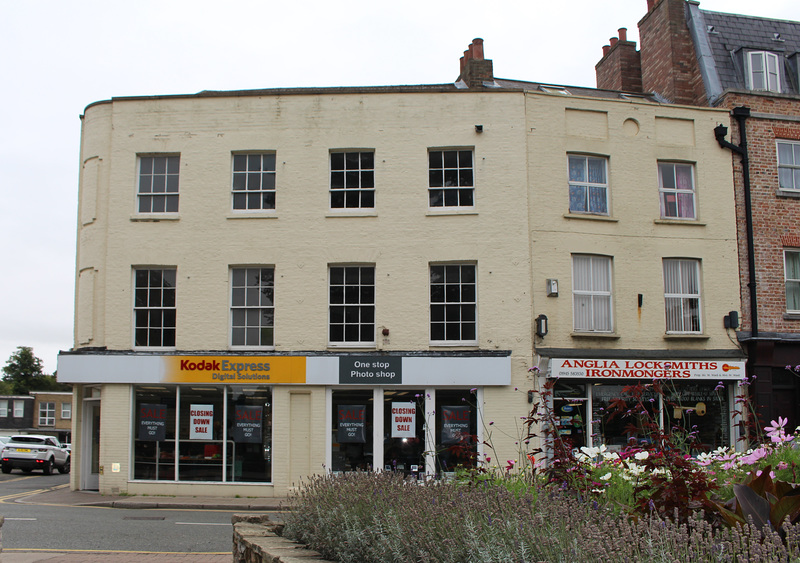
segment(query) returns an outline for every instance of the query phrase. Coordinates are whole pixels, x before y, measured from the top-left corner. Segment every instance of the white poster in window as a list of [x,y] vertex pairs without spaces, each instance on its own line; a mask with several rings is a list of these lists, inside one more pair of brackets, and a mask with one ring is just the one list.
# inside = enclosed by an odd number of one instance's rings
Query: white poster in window
[[211,440],[213,436],[213,427],[214,405],[190,405],[190,440]]
[[412,402],[391,402],[391,434],[392,438],[416,437],[416,405]]

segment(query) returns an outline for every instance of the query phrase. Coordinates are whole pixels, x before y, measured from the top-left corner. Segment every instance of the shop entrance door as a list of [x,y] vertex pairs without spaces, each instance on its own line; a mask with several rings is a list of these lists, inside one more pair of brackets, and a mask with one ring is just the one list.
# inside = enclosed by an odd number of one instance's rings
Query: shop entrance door
[[81,480],[80,489],[85,490],[99,490],[99,470],[100,420],[101,405],[99,399],[84,400],[83,409],[81,456],[80,460]]
[[393,471],[417,477],[426,473],[426,438],[424,433],[425,423],[425,392],[421,390],[391,390],[384,393],[384,453],[383,466],[385,471]]

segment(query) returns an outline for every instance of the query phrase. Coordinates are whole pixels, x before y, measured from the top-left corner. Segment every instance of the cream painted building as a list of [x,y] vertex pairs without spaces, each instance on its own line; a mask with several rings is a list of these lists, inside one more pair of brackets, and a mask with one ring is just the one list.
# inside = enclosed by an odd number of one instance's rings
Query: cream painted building
[[[82,131],[74,350],[59,355],[58,380],[74,384],[72,488],[139,494],[283,495],[308,474],[359,469],[392,470],[420,478],[445,475],[481,456],[524,461],[522,418],[530,410],[528,390],[544,383],[527,371],[535,363],[551,376],[555,360],[628,358],[725,360],[735,367],[741,356],[722,328],[722,315],[738,308],[732,181],[725,153],[706,140],[704,130],[726,116],[715,110],[675,107],[588,89],[574,92],[494,79],[477,41],[456,85],[244,91],[113,99],[86,107]],[[702,263],[702,330],[678,336],[665,332],[663,262],[675,257]],[[573,304],[583,290],[571,288],[576,257],[587,256],[609,267],[610,293],[591,287],[590,301],[609,302],[610,330],[573,326]],[[658,163],[663,160],[695,169],[698,218],[678,221],[659,217]],[[581,186],[568,186],[568,161],[605,162],[607,211],[571,211]],[[548,334],[534,337],[534,317],[548,316]],[[545,293],[545,279],[557,280],[559,297]],[[600,186],[595,185],[590,205],[598,206]]]

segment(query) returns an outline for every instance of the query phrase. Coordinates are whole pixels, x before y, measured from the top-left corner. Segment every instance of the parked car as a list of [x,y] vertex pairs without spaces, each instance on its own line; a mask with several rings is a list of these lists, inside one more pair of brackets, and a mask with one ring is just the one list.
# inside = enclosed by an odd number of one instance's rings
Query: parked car
[[55,437],[43,435],[15,435],[4,445],[0,459],[0,468],[3,473],[10,473],[14,468],[18,468],[27,474],[35,469],[41,469],[45,475],[50,475],[55,467],[62,474],[69,472],[71,460],[69,451],[62,446]]

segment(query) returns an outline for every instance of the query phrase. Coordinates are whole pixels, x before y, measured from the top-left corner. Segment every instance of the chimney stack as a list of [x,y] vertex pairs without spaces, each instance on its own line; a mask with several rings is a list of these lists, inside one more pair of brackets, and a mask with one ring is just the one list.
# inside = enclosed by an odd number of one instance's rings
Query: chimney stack
[[470,88],[483,88],[485,82],[491,82],[494,80],[493,73],[493,65],[491,60],[484,59],[484,50],[483,39],[479,38],[475,38],[464,53],[460,60],[460,71],[458,79],[463,81]]
[[620,90],[631,92],[642,92],[642,77],[640,53],[636,49],[636,43],[627,39],[627,28],[618,28],[618,37],[611,37],[608,45],[603,46],[603,56],[600,62],[596,64],[597,87],[603,89]]

